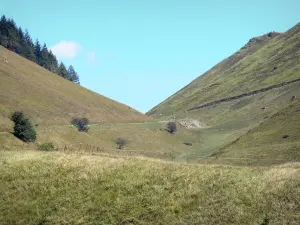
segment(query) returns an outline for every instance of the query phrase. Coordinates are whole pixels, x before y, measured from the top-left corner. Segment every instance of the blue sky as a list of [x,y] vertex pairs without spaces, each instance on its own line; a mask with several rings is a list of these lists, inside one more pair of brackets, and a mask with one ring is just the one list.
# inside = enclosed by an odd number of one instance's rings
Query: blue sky
[[59,58],[68,65],[73,64],[80,77],[82,86],[128,105],[142,112],[147,111],[209,69],[217,63],[232,54],[243,46],[250,38],[272,31],[284,32],[300,21],[300,0],[256,0],[246,1],[234,0],[230,1],[216,0],[205,1],[195,0],[112,0],[86,1],[62,0],[43,1],[33,0],[26,1],[20,0],[1,1],[0,13],[12,18],[23,28],[27,28],[34,39],[38,39],[54,50]]

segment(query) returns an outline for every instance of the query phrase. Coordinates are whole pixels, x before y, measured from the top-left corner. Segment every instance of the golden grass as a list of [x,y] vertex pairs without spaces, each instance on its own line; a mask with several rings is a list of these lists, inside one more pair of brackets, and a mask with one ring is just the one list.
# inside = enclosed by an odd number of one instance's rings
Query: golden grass
[[[69,124],[73,117],[86,116],[91,122],[112,121],[143,121],[150,120],[150,118],[123,104],[114,101],[64,79],[48,71],[36,64],[22,57],[15,54],[0,46],[0,126],[2,130],[11,127],[11,123],[8,119],[13,111],[18,110],[23,110],[35,123],[47,125],[62,124]],[[8,62],[5,62],[2,57],[5,52]]]
[[[269,219],[270,224],[299,224],[300,220],[299,198],[300,194],[300,164],[289,164],[273,167],[238,167],[214,165],[190,165],[167,162],[139,157],[119,157],[114,155],[96,156],[69,154],[54,152],[49,153],[29,151],[21,152],[0,152],[0,195],[2,203],[0,207],[0,219],[3,224],[261,224]],[[280,176],[281,184],[276,185]]]

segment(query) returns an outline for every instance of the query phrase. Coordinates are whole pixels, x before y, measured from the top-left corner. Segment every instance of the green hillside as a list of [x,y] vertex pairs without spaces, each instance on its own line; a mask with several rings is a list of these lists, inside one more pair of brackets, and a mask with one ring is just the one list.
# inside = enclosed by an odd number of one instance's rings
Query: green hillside
[[295,98],[289,106],[281,110],[262,123],[247,132],[247,133],[225,147],[215,154],[217,157],[217,161],[220,161],[232,158],[237,159],[234,161],[241,161],[247,157],[249,163],[255,163],[259,159],[260,163],[266,165],[264,164],[287,162],[300,161],[300,124],[299,120],[300,116],[300,100]]
[[[299,146],[293,150],[289,146],[294,146],[299,137],[289,138],[283,141],[279,134],[267,136],[263,133],[259,136],[264,142],[257,141],[252,139],[245,142],[248,132],[263,123],[269,123],[269,129],[279,130],[280,126],[270,119],[276,113],[291,109],[290,104],[296,104],[294,98],[300,95],[300,23],[284,33],[271,33],[252,39],[236,53],[224,60],[207,72],[151,110],[146,114],[159,120],[168,120],[175,117],[177,121],[187,125],[191,120],[201,125],[192,129],[203,144],[189,158],[203,162],[203,155],[223,156],[229,158],[237,158],[228,161],[238,163],[248,163],[246,159],[250,156],[252,163],[268,159],[268,163],[295,161],[300,160],[297,151]],[[300,122],[296,118],[293,122],[284,124],[286,132],[290,130],[293,135],[299,127]],[[277,144],[283,144],[281,152],[273,151]],[[282,119],[288,121],[292,115],[284,114]],[[235,144],[222,154],[223,150],[228,148],[233,142]],[[280,143],[274,142],[273,139],[278,139]],[[242,137],[239,142],[234,142]],[[291,150],[284,151],[287,148]]]
[[[181,116],[189,109],[202,104],[237,95],[249,92],[275,84],[296,79],[300,77],[300,66],[299,62],[300,58],[299,48],[300,44],[300,24],[298,24],[286,32],[281,34],[273,32],[263,36],[251,39],[246,45],[233,55],[224,60],[182,89],[148,112],[147,115],[157,118],[165,117],[174,114]],[[202,111],[199,111],[199,117]]]

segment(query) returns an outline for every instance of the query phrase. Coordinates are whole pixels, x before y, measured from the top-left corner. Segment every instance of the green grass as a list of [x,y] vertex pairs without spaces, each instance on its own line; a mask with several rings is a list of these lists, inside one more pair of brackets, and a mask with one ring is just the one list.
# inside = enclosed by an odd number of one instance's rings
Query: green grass
[[255,224],[259,225],[268,219],[271,224],[299,224],[300,220],[299,198],[300,194],[300,164],[289,164],[273,167],[242,167],[191,165],[179,164],[136,157],[97,156],[66,154],[55,152],[50,153],[29,151],[21,152],[1,152],[0,163],[0,218],[1,224]]
[[[291,105],[279,111],[267,120],[252,129],[246,134],[242,136],[239,140],[229,145],[218,153],[219,159],[226,158],[240,158],[259,159],[264,165],[269,164],[276,163],[276,161],[283,162],[300,161],[300,125],[299,121],[300,115],[300,100],[296,98],[295,100],[291,101]],[[283,138],[285,134],[289,136],[287,138]]]

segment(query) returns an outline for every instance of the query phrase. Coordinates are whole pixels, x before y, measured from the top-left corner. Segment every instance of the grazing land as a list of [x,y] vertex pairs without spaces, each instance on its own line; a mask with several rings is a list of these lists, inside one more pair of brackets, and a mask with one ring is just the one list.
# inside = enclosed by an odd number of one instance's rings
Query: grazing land
[[108,155],[97,156],[93,155],[67,154],[57,152],[14,151],[10,152],[1,152],[0,163],[0,195],[2,204],[0,204],[0,220],[2,224],[258,224],[299,224],[300,218],[300,167],[299,163],[292,163],[269,167],[246,167],[219,165],[192,165],[175,163],[140,157],[124,157]]

